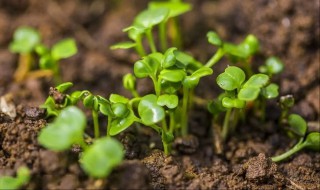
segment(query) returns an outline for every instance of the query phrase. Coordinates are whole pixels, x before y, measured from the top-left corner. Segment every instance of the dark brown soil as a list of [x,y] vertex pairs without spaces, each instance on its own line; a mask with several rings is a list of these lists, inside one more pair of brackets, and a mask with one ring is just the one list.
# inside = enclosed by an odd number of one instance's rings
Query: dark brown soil
[[[16,115],[0,112],[0,175],[15,175],[15,171],[22,165],[27,166],[32,172],[31,182],[24,188],[33,189],[300,189],[320,189],[320,153],[303,151],[282,163],[274,164],[269,157],[282,153],[294,144],[277,126],[279,111],[274,100],[268,106],[267,123],[263,124],[248,115],[248,121],[237,128],[236,134],[228,141],[223,155],[216,154],[212,147],[211,118],[204,108],[197,108],[190,120],[190,128],[191,134],[187,139],[176,139],[173,156],[166,157],[163,153],[160,140],[155,133],[147,128],[134,128],[117,137],[125,145],[126,159],[123,164],[116,168],[107,179],[94,179],[86,176],[77,162],[79,154],[76,146],[70,151],[59,153],[49,151],[39,146],[36,138],[39,131],[46,123],[44,110],[38,109],[49,93],[49,88],[54,84],[48,79],[26,80],[19,84],[13,82],[13,74],[17,65],[18,56],[8,52],[8,45],[16,28],[21,25],[28,25],[38,28],[45,43],[50,45],[64,37],[75,37],[79,46],[79,53],[70,59],[62,61],[62,72],[64,81],[72,81],[75,85],[74,89],[87,89],[96,94],[107,96],[112,92],[130,96],[128,92],[121,87],[121,79],[124,74],[132,71],[132,65],[138,57],[133,51],[111,51],[108,47],[112,44],[126,39],[126,35],[120,31],[130,25],[135,15],[147,5],[147,0],[104,1],[100,0],[87,1],[83,0],[66,1],[60,0],[12,0],[0,2],[0,98],[5,98],[7,102],[13,104],[12,112],[16,111]],[[319,45],[320,41],[319,12],[319,1],[315,0],[241,0],[189,0],[194,6],[192,11],[183,16],[181,21],[184,40],[184,48],[205,63],[216,50],[207,43],[206,32],[210,30],[216,30],[224,39],[235,42],[241,41],[247,34],[252,33],[261,41],[262,51],[253,61],[254,67],[259,66],[267,56],[276,55],[284,61],[286,70],[274,80],[281,84],[281,94],[293,94],[297,102],[292,111],[300,114],[309,121],[319,123],[320,105],[320,83]],[[225,67],[227,63],[224,59],[215,69],[215,75],[202,81],[197,91],[198,95],[207,98],[215,98],[218,92],[214,84],[215,78]],[[145,93],[150,90],[146,84],[138,90]]]

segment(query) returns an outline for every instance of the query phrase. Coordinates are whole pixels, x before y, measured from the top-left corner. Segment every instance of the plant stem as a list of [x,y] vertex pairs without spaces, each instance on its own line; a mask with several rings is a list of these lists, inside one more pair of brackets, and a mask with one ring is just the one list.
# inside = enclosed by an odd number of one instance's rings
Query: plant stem
[[157,51],[154,40],[152,33],[152,30],[150,29],[146,31],[147,40],[148,40],[150,47],[150,48],[152,52],[153,53],[157,52]]
[[170,35],[173,41],[173,46],[179,48],[177,49],[181,49],[182,47],[182,41],[181,34],[179,26],[179,22],[178,18],[173,18],[169,20],[172,22],[169,22],[171,26],[171,30]]
[[170,110],[169,113],[170,122],[169,127],[169,132],[173,133],[175,128],[175,116],[174,111]]
[[106,136],[109,137],[110,137],[110,130],[112,119],[109,115],[108,117],[108,121],[106,129]]
[[187,127],[188,121],[188,117],[187,115],[189,94],[189,89],[185,87],[183,87],[183,100],[182,104],[181,121],[181,134],[182,136],[186,136],[188,133],[188,125]]
[[136,49],[137,53],[141,56],[139,57],[142,57],[146,55],[144,48],[142,44],[142,40],[140,36],[139,38],[137,38],[136,42],[137,46],[136,44]]
[[165,143],[167,142],[162,141],[165,155],[168,156],[171,152],[171,144]]
[[166,22],[161,22],[159,26],[159,36],[161,48],[162,53],[163,52],[165,52],[167,48],[166,30]]
[[99,127],[98,116],[98,112],[94,110],[92,110],[92,114],[94,129],[94,135],[95,139],[99,138],[100,134],[99,133]]
[[229,129],[230,117],[232,110],[232,108],[231,108],[227,110],[224,120],[222,131],[222,133],[221,133],[223,141],[227,141],[226,140],[228,136]]
[[25,53],[27,54],[21,54],[19,55],[19,59],[18,66],[14,74],[14,78],[16,82],[20,82],[23,81],[30,70],[31,69],[32,57],[30,53]]
[[299,141],[293,148],[282,154],[277,156],[275,156],[271,158],[273,162],[278,162],[289,157],[293,154],[297,152],[303,148],[304,148],[303,138],[302,137]]
[[209,68],[211,67],[216,63],[224,56],[224,52],[222,48],[219,48],[217,51],[210,59],[205,65],[205,67],[209,67]]

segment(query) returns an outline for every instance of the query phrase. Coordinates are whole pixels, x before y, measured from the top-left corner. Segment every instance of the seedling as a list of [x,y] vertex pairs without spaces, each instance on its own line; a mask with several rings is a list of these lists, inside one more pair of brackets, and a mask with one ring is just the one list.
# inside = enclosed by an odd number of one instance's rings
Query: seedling
[[[67,58],[73,56],[77,52],[77,48],[74,40],[70,38],[71,39],[66,39],[59,42],[54,45],[51,50],[45,47],[41,42],[41,37],[37,30],[30,27],[20,27],[15,31],[14,35],[13,40],[10,44],[9,48],[11,52],[18,53],[20,54],[19,65],[14,75],[15,81],[20,82],[27,78],[36,78],[48,76],[52,76],[53,75],[55,83],[57,84],[61,83],[60,71],[59,66],[59,60]],[[36,53],[40,56],[39,65],[40,70],[33,70],[37,68],[32,64],[38,60],[34,60],[33,53]]]
[[298,143],[293,147],[286,152],[280,155],[272,157],[272,161],[277,162],[281,161],[288,158],[292,155],[301,150],[305,148],[320,152],[320,133],[318,132],[312,132],[308,134],[307,133],[307,124],[305,120],[300,116],[296,114],[290,114],[288,118],[289,129],[296,137],[298,141]]
[[6,189],[15,190],[20,188],[24,185],[25,185],[29,182],[30,178],[30,172],[28,168],[26,167],[20,167],[17,172],[17,177],[5,176],[1,176],[0,179],[0,189]]
[[216,32],[211,31],[207,33],[207,37],[209,42],[210,43],[218,48],[216,52],[210,59],[206,64],[207,67],[211,67],[215,64],[224,56],[226,56],[231,62],[235,63],[239,62],[243,64],[242,66],[246,72],[247,75],[250,76],[254,73],[253,72],[251,68],[251,60],[252,56],[258,52],[260,48],[259,42],[257,38],[253,35],[251,34],[249,35],[239,44],[238,45],[223,41]]
[[95,140],[92,145],[86,145],[84,138],[84,132],[86,125],[86,119],[85,115],[81,111],[81,110],[73,106],[69,106],[62,110],[52,123],[42,129],[39,135],[38,140],[41,145],[51,150],[58,151],[64,151],[70,149],[72,145],[77,144],[84,150],[80,158],[80,163],[85,172],[90,176],[100,178],[108,176],[113,168],[120,164],[122,161],[124,156],[123,149],[122,145],[116,140],[109,137],[105,137]]
[[55,84],[60,84],[62,81],[60,74],[59,60],[64,59],[71,57],[77,53],[77,47],[74,39],[70,38],[69,38],[62,40],[53,45],[51,49],[47,48],[45,45],[41,44],[37,46],[35,50],[38,55],[40,56],[39,65],[40,69],[48,70],[52,70],[54,79]]
[[221,135],[223,140],[226,140],[230,131],[233,131],[238,122],[240,110],[244,108],[247,102],[256,100],[260,93],[262,88],[268,83],[269,79],[268,75],[262,74],[255,74],[250,77],[247,81],[245,80],[246,76],[243,70],[234,66],[230,66],[225,69],[224,73],[220,74],[216,79],[217,83],[221,88],[225,90],[223,94],[219,96],[218,100],[210,104],[209,110],[214,113],[217,114],[226,110],[225,118],[223,124]]
[[[152,33],[155,26],[159,26],[159,35],[160,45],[163,53],[167,49],[166,26],[169,20],[182,14],[190,10],[192,5],[186,3],[180,2],[170,2],[150,2],[148,8],[140,13],[134,20],[132,25],[128,27],[123,30],[124,32],[128,32],[128,36],[133,41],[119,43],[112,46],[111,45],[111,49],[126,49],[135,47],[138,54],[142,57],[146,55],[146,51],[142,43],[145,36],[149,46],[152,53],[157,53],[157,47]],[[179,47],[181,46],[181,40],[180,33],[178,27],[177,21],[174,21],[173,24],[172,36],[174,40],[175,45]]]

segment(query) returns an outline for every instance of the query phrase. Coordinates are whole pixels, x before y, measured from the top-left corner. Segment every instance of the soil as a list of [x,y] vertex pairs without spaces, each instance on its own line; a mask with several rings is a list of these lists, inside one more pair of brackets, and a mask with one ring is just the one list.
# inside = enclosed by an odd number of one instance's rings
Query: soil
[[[204,108],[198,106],[190,118],[190,135],[186,139],[176,138],[173,155],[169,156],[163,154],[160,140],[154,132],[145,127],[129,129],[117,137],[124,145],[126,153],[124,162],[106,179],[95,179],[87,177],[78,164],[79,150],[76,146],[70,151],[58,153],[44,149],[37,142],[38,131],[46,125],[45,111],[39,108],[46,98],[53,83],[50,79],[30,79],[17,84],[13,80],[13,74],[17,65],[18,56],[8,51],[8,45],[12,38],[13,31],[19,26],[26,25],[38,28],[45,44],[50,45],[65,37],[75,37],[79,46],[79,54],[61,62],[63,81],[71,81],[75,84],[74,89],[87,89],[96,94],[107,96],[112,92],[129,96],[128,92],[120,86],[123,74],[132,71],[132,65],[138,57],[133,51],[111,51],[108,46],[126,39],[126,35],[120,31],[130,25],[135,15],[146,7],[148,0],[133,0],[111,1],[97,0],[90,1],[80,0],[69,1],[57,0],[11,0],[0,2],[0,97],[11,111],[0,110],[0,175],[13,175],[20,166],[26,166],[32,171],[32,178],[24,188],[31,189],[300,189],[320,189],[320,152],[303,151],[280,163],[273,163],[270,158],[289,149],[295,143],[276,125],[280,111],[276,105],[276,100],[267,105],[267,123],[262,123],[249,115],[246,123],[241,124],[225,146],[224,154],[217,154],[213,148],[213,142],[211,132],[211,117]],[[276,55],[285,63],[285,71],[274,79],[281,87],[281,95],[293,94],[296,102],[292,112],[299,113],[311,123],[319,123],[320,105],[320,82],[319,45],[320,41],[319,12],[319,1],[315,0],[306,1],[302,0],[214,0],[189,0],[193,5],[192,11],[182,16],[181,21],[185,50],[204,63],[217,50],[207,43],[206,32],[210,30],[216,30],[225,40],[239,42],[249,33],[256,35],[261,42],[261,53],[253,59],[253,65],[256,69],[267,56]],[[219,91],[214,85],[215,77],[225,68],[226,60],[222,60],[214,70],[215,74],[201,82],[196,93],[205,98],[215,98]],[[140,85],[139,92],[148,92],[151,88],[147,85]]]

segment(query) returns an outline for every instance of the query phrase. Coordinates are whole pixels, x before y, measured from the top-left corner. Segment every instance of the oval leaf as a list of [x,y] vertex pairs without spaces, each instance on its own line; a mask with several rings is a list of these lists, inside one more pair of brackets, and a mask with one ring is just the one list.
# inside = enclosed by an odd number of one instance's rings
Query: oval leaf
[[84,114],[81,110],[74,106],[70,106],[62,110],[56,119],[50,124],[41,130],[38,139],[39,143],[43,146],[51,150],[62,151],[70,148],[72,145],[82,141],[84,131],[86,124],[86,118]]
[[255,100],[258,96],[260,92],[260,88],[259,88],[252,86],[254,87],[249,86],[251,87],[246,87],[241,89],[238,94],[238,98],[241,100],[247,101],[251,101]]
[[143,11],[135,18],[134,25],[137,25],[142,26],[146,28],[151,28],[156,25],[162,22],[167,19],[169,13],[169,9],[165,8],[158,8],[156,9],[148,9]]
[[128,41],[130,42],[122,42],[115,44],[110,47],[111,50],[120,49],[129,49],[135,47],[137,44],[134,42]]
[[233,99],[228,97],[224,97],[222,100],[222,105],[226,108],[238,108],[240,109],[244,107],[245,105],[245,101],[237,99]]
[[270,99],[278,97],[279,93],[279,86],[276,84],[272,83],[267,86],[268,87],[262,88],[261,94],[262,92],[262,94],[265,98]]
[[134,73],[136,77],[140,78],[144,78],[150,75],[151,76],[155,76],[157,72],[160,65],[160,61],[158,58],[162,57],[162,54],[158,53],[153,53],[155,54],[150,54],[150,55],[145,57],[141,60],[137,61],[134,65]]
[[160,96],[159,95],[157,102],[158,105],[162,106],[166,106],[170,109],[173,109],[177,107],[178,106],[178,102],[179,100],[177,96],[178,95],[173,95],[165,94]]
[[38,32],[38,31],[33,28],[24,26],[17,29],[14,33],[13,37],[13,41],[10,45],[9,47],[10,51],[18,53],[28,53],[32,52],[36,45],[40,43],[41,38],[39,33]]
[[254,76],[253,74],[243,86],[244,87],[253,87],[260,88],[264,86],[268,83],[269,79],[268,75],[262,74],[255,74]]
[[172,82],[179,82],[183,80],[186,75],[185,71],[183,70],[177,69],[179,70],[169,70],[165,69],[161,71],[159,77],[160,78],[164,80],[166,80]]
[[85,171],[87,173],[91,176],[100,178],[108,176],[111,173],[112,169],[119,165],[122,161],[124,157],[124,153],[122,144],[116,140],[112,138],[108,137],[104,137],[95,141],[88,149],[84,151],[80,161],[82,167]]
[[308,133],[308,137],[307,135],[305,142],[304,140],[304,145],[306,148],[314,150],[320,152],[320,133],[318,132],[313,132],[309,134]]
[[299,115],[297,114],[290,114],[288,118],[288,124],[290,125],[290,129],[296,134],[301,137],[304,137],[306,133],[307,129],[307,124],[305,120]]
[[76,54],[77,52],[77,48],[75,40],[71,38],[67,38],[69,39],[65,39],[55,44],[52,48],[52,56],[55,60],[59,60],[61,59],[70,57]]
[[165,8],[169,9],[169,13],[168,18],[170,18],[178,16],[187,12],[191,10],[192,6],[188,3],[180,2],[151,2],[148,4],[148,8],[150,9]]
[[216,80],[218,84],[222,89],[230,91],[236,89],[236,88],[240,88],[245,79],[245,73],[240,68],[233,66],[229,66],[229,67],[225,69],[225,72],[219,75]]
[[161,106],[157,105],[157,96],[153,94],[149,94],[151,95],[147,95],[142,98],[138,106],[138,111],[142,121],[145,125],[151,125],[156,123],[164,119],[165,115],[164,109]]
[[119,118],[112,120],[110,128],[110,135],[112,136],[116,135],[120,133],[129,127],[136,121],[138,120],[135,116],[131,110],[127,116],[123,118]]
[[220,47],[222,44],[223,43],[221,39],[218,35],[218,34],[212,31],[209,31],[207,34],[207,36],[208,42],[216,46]]

